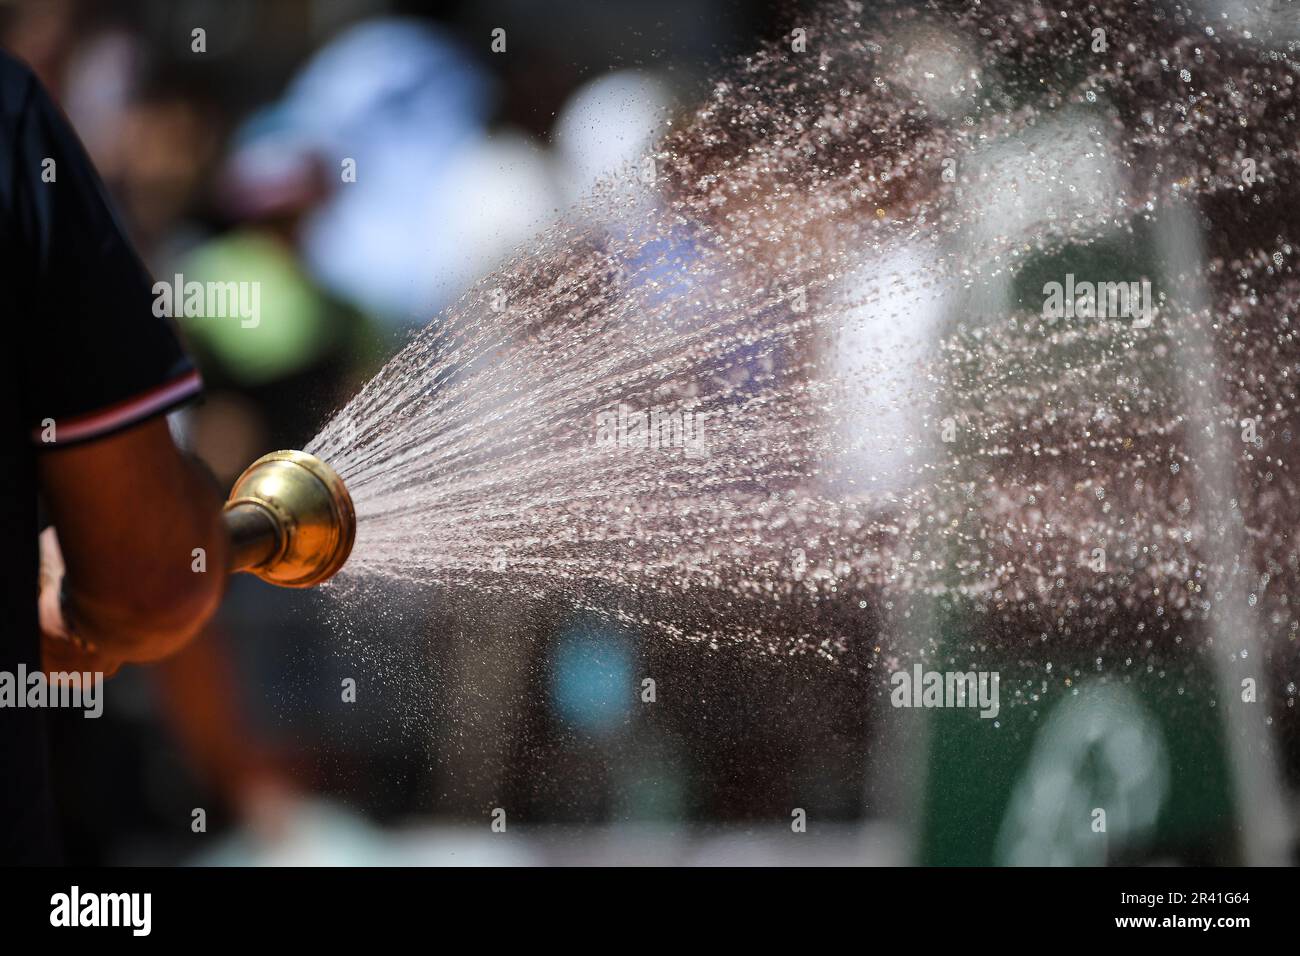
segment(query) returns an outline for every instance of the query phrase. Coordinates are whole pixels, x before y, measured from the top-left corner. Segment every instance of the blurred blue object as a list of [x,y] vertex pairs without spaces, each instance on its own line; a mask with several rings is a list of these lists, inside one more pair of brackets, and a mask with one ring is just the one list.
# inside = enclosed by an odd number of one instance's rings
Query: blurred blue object
[[369,158],[382,158],[389,146],[419,142],[433,153],[449,149],[459,137],[482,127],[492,98],[489,78],[444,32],[422,21],[392,18],[364,22],[341,33],[314,56],[291,83],[285,101],[303,128],[317,130],[332,147]]
[[[464,147],[482,137],[493,98],[492,80],[441,30],[417,20],[396,18],[368,21],[345,31],[316,54],[293,81],[278,108],[284,127],[277,134],[283,138],[291,128],[315,145],[327,175],[338,187],[308,225],[304,249],[310,268],[331,289],[377,315],[392,321],[422,321],[443,304],[437,264],[455,255],[455,241],[440,233],[437,211],[447,169]],[[343,163],[354,163],[355,182],[342,177]]]
[[564,720],[582,730],[601,735],[609,734],[624,722],[637,696],[633,678],[631,655],[623,639],[616,633],[594,626],[581,625],[567,630],[561,635],[552,659],[552,698],[555,709]]

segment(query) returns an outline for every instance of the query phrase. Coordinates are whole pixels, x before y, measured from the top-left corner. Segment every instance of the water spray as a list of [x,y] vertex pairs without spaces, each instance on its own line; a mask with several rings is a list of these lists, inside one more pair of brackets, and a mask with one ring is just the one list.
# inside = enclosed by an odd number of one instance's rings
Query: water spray
[[228,572],[249,572],[276,586],[308,589],[334,576],[347,560],[355,539],[356,517],[351,497],[341,477],[321,459],[304,451],[284,450],[264,455],[247,468],[236,481],[224,509],[223,520],[231,541]]

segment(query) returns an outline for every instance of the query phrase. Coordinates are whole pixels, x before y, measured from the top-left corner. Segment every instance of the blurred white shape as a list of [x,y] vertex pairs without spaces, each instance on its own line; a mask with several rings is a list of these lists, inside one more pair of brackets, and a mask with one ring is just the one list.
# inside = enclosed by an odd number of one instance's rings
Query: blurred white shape
[[461,827],[414,831],[377,827],[359,814],[335,804],[315,798],[301,798],[285,809],[283,822],[271,831],[247,826],[220,840],[219,844],[189,861],[198,866],[261,866],[280,867],[325,866],[534,866],[541,862],[533,846],[491,833],[486,823],[481,828]]
[[840,385],[833,403],[840,430],[835,471],[853,480],[850,487],[873,492],[899,492],[913,481],[936,436],[925,437],[925,401],[932,392],[923,375],[957,284],[937,262],[934,248],[900,245],[864,263],[840,284],[840,295],[851,303],[837,329],[830,366]]
[[[1120,685],[1095,683],[1058,703],[1040,731],[1022,775],[1013,792],[997,841],[996,858],[999,865],[1102,865],[1108,862],[1111,847],[1132,850],[1140,847],[1154,829],[1169,789],[1169,760],[1161,729],[1131,689]],[[1094,810],[1105,810],[1105,832],[1093,831]]]
[[1093,235],[1098,227],[1124,211],[1124,181],[1115,159],[1119,146],[1093,115],[1064,110],[1061,114],[1046,116],[1019,136],[999,141],[961,161],[971,183],[962,189],[975,223],[965,245],[976,253],[1003,238],[1041,243],[1044,239],[1063,238],[1076,232]]
[[573,93],[559,114],[553,136],[560,181],[566,200],[571,203],[587,195],[599,180],[620,173],[626,164],[638,166],[648,154],[674,101],[672,93],[667,85],[651,74],[630,70],[610,73],[589,81]]
[[900,85],[910,90],[923,105],[934,114],[947,117],[959,115],[974,107],[976,93],[980,90],[978,61],[966,41],[958,34],[934,24],[918,26],[897,38],[886,61],[886,73],[891,84]]
[[324,801],[304,798],[285,806],[281,824],[272,831],[254,826],[243,827],[218,842],[216,846],[191,860],[191,864],[203,866],[345,866],[382,865],[391,862],[393,851],[385,834],[354,813]]
[[542,230],[557,214],[560,203],[550,166],[537,144],[521,133],[508,131],[469,142],[447,165],[442,174],[443,188],[426,197],[425,214],[438,230],[435,248],[447,250],[439,259],[437,286],[441,298],[452,299],[507,258],[516,248]]
[[995,142],[962,161],[969,182],[962,187],[961,200],[971,224],[957,242],[967,267],[978,279],[968,291],[962,313],[977,321],[997,321],[1016,306],[1011,300],[1011,284],[1020,261],[1007,253],[1030,244],[1040,252],[1049,250],[1054,241],[1065,241],[1072,237],[1095,237],[1108,223],[1118,229],[1129,217],[1125,176],[1115,160],[1119,146],[1092,114],[1068,110],[1045,116],[1021,135]]

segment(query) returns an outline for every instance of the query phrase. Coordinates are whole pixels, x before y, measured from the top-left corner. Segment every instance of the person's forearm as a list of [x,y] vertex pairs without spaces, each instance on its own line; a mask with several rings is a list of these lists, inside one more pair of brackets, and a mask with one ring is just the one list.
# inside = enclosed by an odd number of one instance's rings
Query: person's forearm
[[173,515],[189,531],[175,535],[167,547],[171,554],[153,573],[158,575],[157,587],[139,589],[148,597],[139,602],[124,602],[119,594],[100,594],[82,587],[74,575],[65,581],[66,609],[72,631],[125,661],[138,662],[160,659],[180,648],[202,629],[218,608],[223,589],[228,542],[220,518],[221,498],[206,476],[192,461],[181,459],[177,500],[184,505]]
[[[68,630],[78,637],[126,661],[153,661],[179,648],[201,629],[217,608],[224,585],[228,544],[221,520],[221,495],[207,476],[175,449],[161,421],[95,446],[54,452],[42,476],[67,568],[63,589]],[[84,502],[86,483],[97,483],[94,501]]]

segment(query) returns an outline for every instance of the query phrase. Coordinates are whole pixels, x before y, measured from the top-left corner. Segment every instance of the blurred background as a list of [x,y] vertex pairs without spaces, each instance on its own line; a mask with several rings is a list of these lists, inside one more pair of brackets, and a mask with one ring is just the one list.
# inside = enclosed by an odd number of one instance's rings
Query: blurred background
[[[129,668],[109,684],[103,719],[55,714],[56,775],[70,863],[695,863],[1292,862],[1295,837],[1272,817],[1262,839],[1243,834],[1244,798],[1223,729],[1166,687],[1114,689],[1055,710],[1008,712],[996,743],[966,712],[882,727],[889,700],[848,666],[639,641],[636,634],[555,606],[462,606],[453,595],[390,591],[372,598],[369,615],[336,621],[328,595],[279,590],[239,575],[214,627],[183,654],[155,668]],[[800,6],[745,0],[436,3],[338,0],[35,0],[0,4],[2,45],[32,65],[67,113],[116,199],[136,245],[156,276],[261,282],[261,334],[247,337],[232,323],[180,320],[208,384],[205,402],[177,416],[174,429],[226,484],[269,448],[302,448],[331,413],[417,329],[582,196],[600,176],[639,158],[665,119],[697,103],[717,65],[790,28]],[[1093,799],[1104,790],[1130,810],[1107,849],[1081,845],[1035,807]],[[869,608],[825,609],[826,628],[870,634],[877,625]],[[1298,753],[1285,729],[1279,800],[1292,807]],[[1217,679],[1202,663],[1182,661],[1187,686]],[[628,693],[649,675],[671,707]],[[509,56],[492,54],[492,30],[508,27]],[[337,169],[354,159],[357,180],[340,189]],[[1093,735],[1079,748],[1069,720],[1084,720]],[[193,28],[206,27],[206,53],[192,55]],[[1135,254],[1132,237],[1108,252],[1117,259]],[[492,831],[501,808],[513,840]],[[340,700],[347,679],[357,682],[356,702]]]

